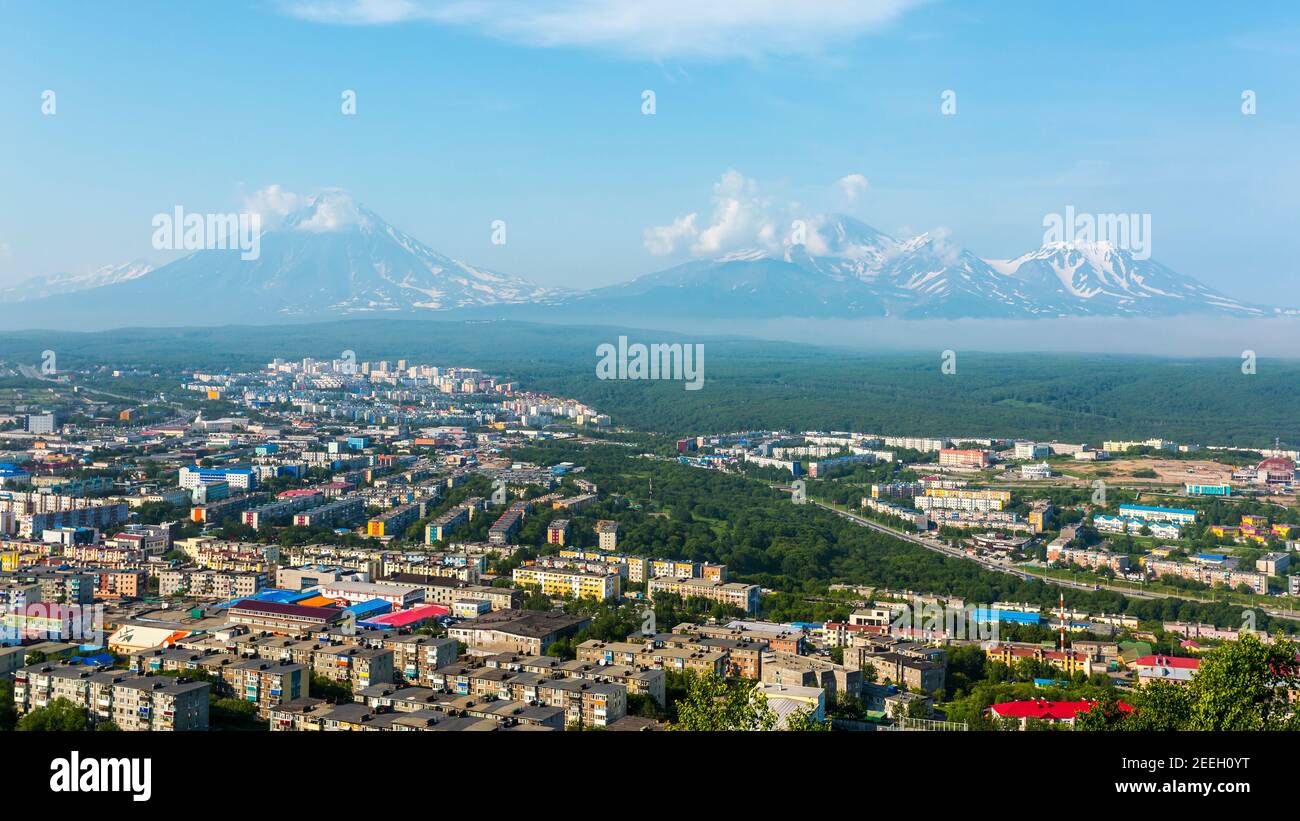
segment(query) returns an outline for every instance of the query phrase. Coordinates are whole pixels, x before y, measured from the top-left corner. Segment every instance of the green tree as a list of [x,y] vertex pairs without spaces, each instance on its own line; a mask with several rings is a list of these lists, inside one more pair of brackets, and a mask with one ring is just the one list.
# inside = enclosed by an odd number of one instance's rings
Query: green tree
[[819,720],[814,717],[814,710],[810,709],[799,711],[788,716],[785,729],[789,731],[804,732],[814,732],[831,731],[831,722],[825,719]]
[[1296,658],[1297,644],[1281,638],[1268,645],[1252,634],[1243,634],[1238,641],[1225,643],[1208,654],[1190,682],[1185,685],[1154,681],[1137,689],[1133,712],[1124,713],[1115,699],[1100,703],[1076,721],[1076,729],[1095,731],[1117,730],[1134,731],[1259,731],[1300,729],[1300,717],[1290,706],[1289,693],[1300,685],[1300,665]]
[[1225,731],[1292,730],[1300,728],[1300,717],[1291,708],[1288,701],[1289,692],[1300,686],[1300,667],[1297,663],[1297,645],[1290,640],[1278,639],[1267,645],[1252,634],[1244,634],[1238,641],[1225,643],[1210,653],[1188,685],[1190,708],[1187,722],[1183,729],[1194,730]]
[[763,695],[756,692],[756,682],[748,681],[730,682],[711,672],[706,674],[688,674],[686,695],[677,705],[677,720],[669,729],[691,731],[735,731],[770,730],[776,725],[776,716]]
[[14,704],[12,683],[4,679],[0,679],[0,731],[12,731],[17,723],[17,716]]
[[23,716],[17,723],[17,731],[71,732],[87,730],[89,718],[87,710],[64,698],[58,698],[45,707],[34,710]]

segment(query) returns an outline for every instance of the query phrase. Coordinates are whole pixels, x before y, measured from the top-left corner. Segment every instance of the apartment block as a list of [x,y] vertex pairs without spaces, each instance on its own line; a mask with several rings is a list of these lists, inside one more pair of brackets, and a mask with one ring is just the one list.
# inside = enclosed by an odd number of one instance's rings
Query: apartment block
[[590,640],[578,645],[576,656],[578,661],[591,664],[620,665],[635,667],[649,667],[676,672],[712,673],[721,676],[727,675],[727,652],[718,650],[683,648],[655,644],[654,642],[605,642],[597,640]]
[[454,639],[446,637],[434,637],[417,634],[392,636],[384,640],[384,647],[392,651],[395,676],[403,682],[428,686],[429,675],[433,670],[455,664],[458,652],[458,642]]
[[620,576],[616,573],[604,574],[557,568],[549,568],[536,565],[517,567],[512,573],[515,584],[539,588],[544,594],[574,599],[617,600],[620,595]]
[[236,662],[223,668],[222,677],[235,698],[256,704],[259,716],[265,719],[273,708],[297,699],[309,696],[310,676],[308,669],[303,665],[287,661],[273,661],[255,658]]
[[601,551],[615,551],[618,547],[619,522],[610,520],[601,520],[596,523],[594,527],[598,540],[598,546]]
[[122,731],[207,731],[209,716],[209,684],[177,678],[135,674],[122,670],[97,671],[82,665],[40,663],[22,668],[15,673],[14,694],[15,707],[20,715],[44,707],[61,698],[87,710],[92,723],[111,721]]
[[652,598],[658,593],[676,594],[684,600],[692,598],[701,598],[729,605],[750,613],[757,613],[760,605],[761,591],[757,585],[714,581],[706,579],[650,579],[647,584],[647,592]]

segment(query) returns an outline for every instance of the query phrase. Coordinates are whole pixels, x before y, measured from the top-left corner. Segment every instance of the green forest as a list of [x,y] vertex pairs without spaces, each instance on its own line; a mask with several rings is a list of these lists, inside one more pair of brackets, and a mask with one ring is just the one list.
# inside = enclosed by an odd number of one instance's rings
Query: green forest
[[[1258,447],[1300,441],[1300,361],[1262,359],[1255,374],[1243,375],[1238,358],[1195,359],[1069,354],[998,354],[959,351],[956,373],[942,374],[939,350],[885,353],[719,337],[683,337],[679,334],[603,327],[569,327],[515,322],[398,320],[394,319],[269,326],[236,326],[202,329],[132,329],[93,333],[17,332],[0,335],[5,360],[35,363],[44,349],[56,350],[62,368],[96,365],[150,369],[242,369],[262,367],[270,358],[333,357],[352,349],[361,360],[400,359],[476,367],[520,382],[525,387],[580,399],[611,415],[617,425],[678,436],[760,428],[852,430],[903,435],[1003,436],[1101,443],[1102,439],[1163,437],[1180,441]],[[705,386],[690,392],[674,381],[601,381],[595,374],[597,344],[615,341],[620,333],[642,342],[692,341],[705,343]]]

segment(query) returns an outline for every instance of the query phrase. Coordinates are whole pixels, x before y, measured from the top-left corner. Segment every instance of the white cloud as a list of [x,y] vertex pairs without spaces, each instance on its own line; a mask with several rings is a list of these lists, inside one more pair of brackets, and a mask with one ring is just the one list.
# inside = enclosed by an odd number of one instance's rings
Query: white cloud
[[701,228],[697,211],[676,218],[668,225],[647,228],[644,233],[645,246],[652,254],[665,255],[687,249],[693,256],[714,256],[741,249],[760,248],[772,251],[782,248],[777,226],[784,219],[777,214],[785,210],[760,194],[755,181],[734,170],[727,170],[713,187],[711,219]]
[[699,231],[696,225],[697,214],[693,212],[687,215],[677,218],[670,224],[666,226],[656,226],[645,229],[644,236],[645,247],[653,254],[658,255],[672,254],[680,243],[688,242],[698,235]]
[[310,204],[314,206],[303,219],[296,223],[295,229],[313,232],[328,232],[340,230],[361,223],[363,219],[360,209],[349,195],[341,191],[330,191],[311,198]]
[[856,200],[858,195],[867,191],[869,186],[867,178],[864,175],[856,173],[847,175],[837,180],[835,184],[846,197],[850,200]]
[[288,191],[278,184],[272,184],[244,198],[244,211],[260,215],[263,228],[276,228],[286,224],[292,230],[320,233],[340,230],[362,222],[364,218],[359,207],[348,193],[338,189],[329,189],[314,195],[304,195]]
[[476,30],[492,37],[536,47],[571,47],[590,48],[616,54],[653,58],[704,58],[759,57],[768,54],[815,54],[832,45],[849,42],[888,25],[925,0],[821,0],[794,5],[783,0],[525,0],[279,0],[284,13],[303,19],[336,24],[377,25],[417,21]]
[[260,215],[263,225],[267,226],[280,223],[287,215],[301,208],[305,201],[301,195],[284,190],[279,184],[272,184],[244,198],[243,211]]

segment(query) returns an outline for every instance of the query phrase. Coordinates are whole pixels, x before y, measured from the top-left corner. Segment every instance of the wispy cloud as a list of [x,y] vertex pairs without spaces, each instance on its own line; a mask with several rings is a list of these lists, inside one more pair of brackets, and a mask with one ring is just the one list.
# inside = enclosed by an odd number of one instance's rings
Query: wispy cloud
[[894,22],[926,0],[825,0],[794,5],[785,0],[504,0],[278,0],[282,11],[294,17],[318,22],[354,25],[383,25],[410,22],[422,22],[474,30],[496,38],[535,47],[578,47],[643,58],[696,58],[700,59],[755,58],[771,54],[816,54],[833,45],[850,42]]
[[861,174],[849,174],[837,180],[836,185],[847,199],[851,201],[856,200],[859,195],[866,192],[869,186],[867,178]]

